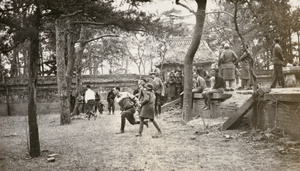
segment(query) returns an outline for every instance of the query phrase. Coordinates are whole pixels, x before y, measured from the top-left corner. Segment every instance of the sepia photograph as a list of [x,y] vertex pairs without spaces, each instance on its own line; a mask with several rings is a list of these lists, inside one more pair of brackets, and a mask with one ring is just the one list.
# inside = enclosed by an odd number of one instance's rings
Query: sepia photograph
[[300,0],[0,0],[0,171],[300,171]]

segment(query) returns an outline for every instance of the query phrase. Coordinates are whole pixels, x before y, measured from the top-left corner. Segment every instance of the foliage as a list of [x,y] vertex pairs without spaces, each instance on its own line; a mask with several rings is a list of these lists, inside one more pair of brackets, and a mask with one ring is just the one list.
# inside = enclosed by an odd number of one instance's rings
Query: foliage
[[292,50],[298,48],[291,42],[296,29],[300,28],[293,26],[299,24],[297,12],[292,12],[291,7],[288,0],[257,0],[253,1],[245,0],[227,0],[225,1],[219,1],[219,8],[211,13],[209,13],[207,21],[206,28],[208,35],[204,37],[213,50],[218,50],[219,45],[223,42],[227,42],[232,45],[237,54],[241,54],[241,43],[237,36],[233,26],[233,3],[238,2],[238,16],[237,20],[241,33],[245,39],[246,44],[250,46],[256,62],[256,68],[263,69],[268,69],[272,61],[270,57],[271,56],[272,44],[273,39],[277,37],[281,39],[281,45],[283,49],[285,58],[290,61],[295,55],[295,51]]

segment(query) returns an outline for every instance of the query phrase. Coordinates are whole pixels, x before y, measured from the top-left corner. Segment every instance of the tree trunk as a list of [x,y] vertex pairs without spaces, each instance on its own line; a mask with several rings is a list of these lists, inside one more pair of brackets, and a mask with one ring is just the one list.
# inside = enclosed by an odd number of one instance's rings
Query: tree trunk
[[25,76],[27,76],[27,60],[24,60],[28,58],[29,58],[28,53],[28,49],[27,51],[29,44],[28,46],[28,42],[26,41],[25,41],[23,50],[22,51],[23,57],[24,55],[24,59],[23,74]]
[[40,149],[39,136],[37,120],[36,105],[36,98],[37,76],[38,72],[39,56],[39,32],[40,18],[41,18],[39,14],[40,14],[39,7],[38,9],[37,7],[35,16],[36,16],[35,20],[33,24],[33,28],[30,28],[29,40],[30,44],[29,46],[28,65],[28,111],[29,133],[29,144],[30,156],[32,157],[36,157],[40,156]]
[[18,56],[19,49],[18,47],[14,49],[13,49],[12,53],[11,68],[10,73],[11,77],[14,77],[18,75],[18,68],[17,64]]
[[188,121],[192,119],[192,82],[193,72],[192,68],[194,56],[199,46],[202,34],[205,17],[205,12],[207,0],[196,0],[197,4],[196,20],[196,24],[195,27],[191,44],[189,48],[185,57],[184,64],[184,88],[183,107],[182,114],[184,121]]
[[65,53],[66,42],[67,44],[65,33],[66,35],[65,29],[63,28],[67,28],[66,21],[67,20],[61,19],[57,19],[55,24],[56,32],[56,53],[57,71],[57,75],[58,93],[60,100],[61,104],[60,105],[61,109],[60,116],[60,124],[62,125],[69,124],[71,123],[69,105],[69,94],[67,80],[67,72],[65,57],[66,51]]
[[299,49],[300,42],[300,38],[299,31],[297,31],[297,40],[298,44],[297,42],[298,48],[298,55],[300,55],[300,47]]
[[43,51],[42,44],[39,45],[40,59],[40,69],[39,67],[40,71],[40,75],[39,73],[40,76],[44,76],[44,66],[43,55]]
[[[76,57],[75,61],[76,79],[76,97],[81,93],[82,89],[82,58],[84,49],[86,44],[85,41],[86,40],[85,37],[86,36],[85,31],[85,26],[81,26],[79,41],[78,46],[76,48],[76,53],[75,51]],[[75,103],[74,109],[77,109],[78,105],[77,99]],[[74,113],[72,114],[77,114],[75,113]]]

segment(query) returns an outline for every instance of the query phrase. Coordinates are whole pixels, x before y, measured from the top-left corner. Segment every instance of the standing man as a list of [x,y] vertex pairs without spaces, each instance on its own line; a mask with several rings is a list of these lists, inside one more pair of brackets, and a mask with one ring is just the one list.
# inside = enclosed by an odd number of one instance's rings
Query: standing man
[[155,95],[153,91],[153,86],[151,83],[147,83],[145,86],[144,97],[140,102],[141,106],[140,119],[140,123],[139,134],[135,136],[137,136],[142,137],[143,127],[144,124],[147,125],[147,122],[143,120],[147,119],[151,119],[150,120],[153,124],[157,130],[159,134],[161,134],[161,130],[158,125],[154,119],[154,115],[155,111],[154,109],[155,101]]
[[101,97],[99,91],[97,91],[95,95],[95,107],[94,111],[96,114],[97,110],[98,110],[101,115],[103,112],[103,106],[104,106],[101,101]]
[[111,89],[108,93],[107,98],[108,106],[109,116],[111,113],[111,111],[114,116],[115,104],[114,103],[115,95],[113,91],[113,89]]
[[222,76],[226,82],[226,88],[228,88],[228,90],[233,91],[235,86],[235,82],[236,76],[235,71],[236,68],[234,64],[237,60],[238,58],[234,51],[228,48],[230,47],[229,44],[225,44],[224,47],[225,50],[223,52],[220,58],[221,70]]
[[244,51],[243,55],[240,57],[241,69],[240,73],[241,85],[243,89],[249,89],[250,85],[251,76],[250,75],[250,64],[253,64],[253,60],[251,56],[249,49],[248,51],[248,47],[246,44],[246,49]]
[[150,73],[151,76],[153,80],[149,83],[152,83],[154,92],[156,97],[155,102],[155,115],[157,116],[161,114],[162,97],[163,95],[164,97],[164,94],[165,90],[164,85],[160,77],[158,76],[161,75],[157,72],[153,73]]
[[273,81],[271,85],[271,88],[275,88],[275,87],[278,81],[279,87],[280,85],[283,89],[285,86],[285,84],[283,70],[282,71],[283,64],[285,60],[282,54],[282,49],[280,45],[279,44],[279,39],[277,38],[276,37],[273,41],[274,45],[273,52],[273,62],[274,66]]
[[[137,98],[133,95],[127,92],[124,92],[120,93],[120,87],[116,87],[114,90],[115,96],[116,94],[116,102],[120,105],[121,115],[121,125],[120,132],[116,133],[119,134],[121,134],[125,132],[124,130],[125,128],[125,119],[127,119],[129,123],[133,125],[140,124],[140,121],[136,121],[134,117],[135,110],[135,106],[139,104],[138,103]],[[148,123],[144,122],[147,127]]]
[[87,105],[87,113],[88,119],[89,121],[92,114],[95,118],[96,120],[96,116],[93,112],[92,113],[95,102],[95,93],[92,89],[91,91],[90,85],[87,85],[87,90],[85,94],[85,102]]

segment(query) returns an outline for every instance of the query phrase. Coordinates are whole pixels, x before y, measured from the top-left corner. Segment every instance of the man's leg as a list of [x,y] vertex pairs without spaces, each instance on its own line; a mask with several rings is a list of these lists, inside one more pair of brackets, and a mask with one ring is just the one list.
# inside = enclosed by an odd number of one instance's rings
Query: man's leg
[[158,100],[157,97],[157,93],[155,93],[155,98],[156,96],[155,101],[155,106],[154,104],[155,112],[155,116],[159,115],[158,114],[158,109],[157,104]]
[[125,128],[125,125],[126,113],[124,110],[121,114],[121,126],[119,134],[120,133],[124,133],[125,131],[124,132]]
[[108,108],[109,114],[108,115],[112,114],[111,113],[111,103],[112,102],[108,101]]
[[124,112],[126,114],[124,114],[129,123],[133,125],[138,124],[140,124],[140,121],[136,121],[134,117],[135,109],[133,108],[131,108],[129,109]]
[[95,112],[96,114],[98,107],[98,102],[95,102],[94,114]]
[[104,113],[103,112],[103,106],[105,106],[101,103],[98,104],[100,104],[99,109],[100,114]]
[[115,109],[115,105],[113,101],[111,105],[112,111],[113,116],[114,115]]
[[278,80],[278,78],[277,65],[274,65],[274,67],[273,71],[274,69],[273,74],[273,82],[272,80],[271,88],[275,88]]
[[139,134],[136,136],[142,136],[143,128],[144,122],[144,118],[142,117],[140,117],[140,121]]
[[160,116],[161,113],[161,94],[157,93],[155,93],[156,95],[157,107],[157,111]]
[[283,89],[285,86],[284,74],[283,73],[282,65],[278,65],[277,72],[278,76],[278,80],[280,87],[281,85]]
[[159,133],[162,133],[160,128],[157,123],[154,119],[150,119],[150,120],[153,124]]
[[95,101],[93,100],[88,100],[87,107],[88,120],[89,120],[91,115],[92,115],[92,111],[94,106]]

